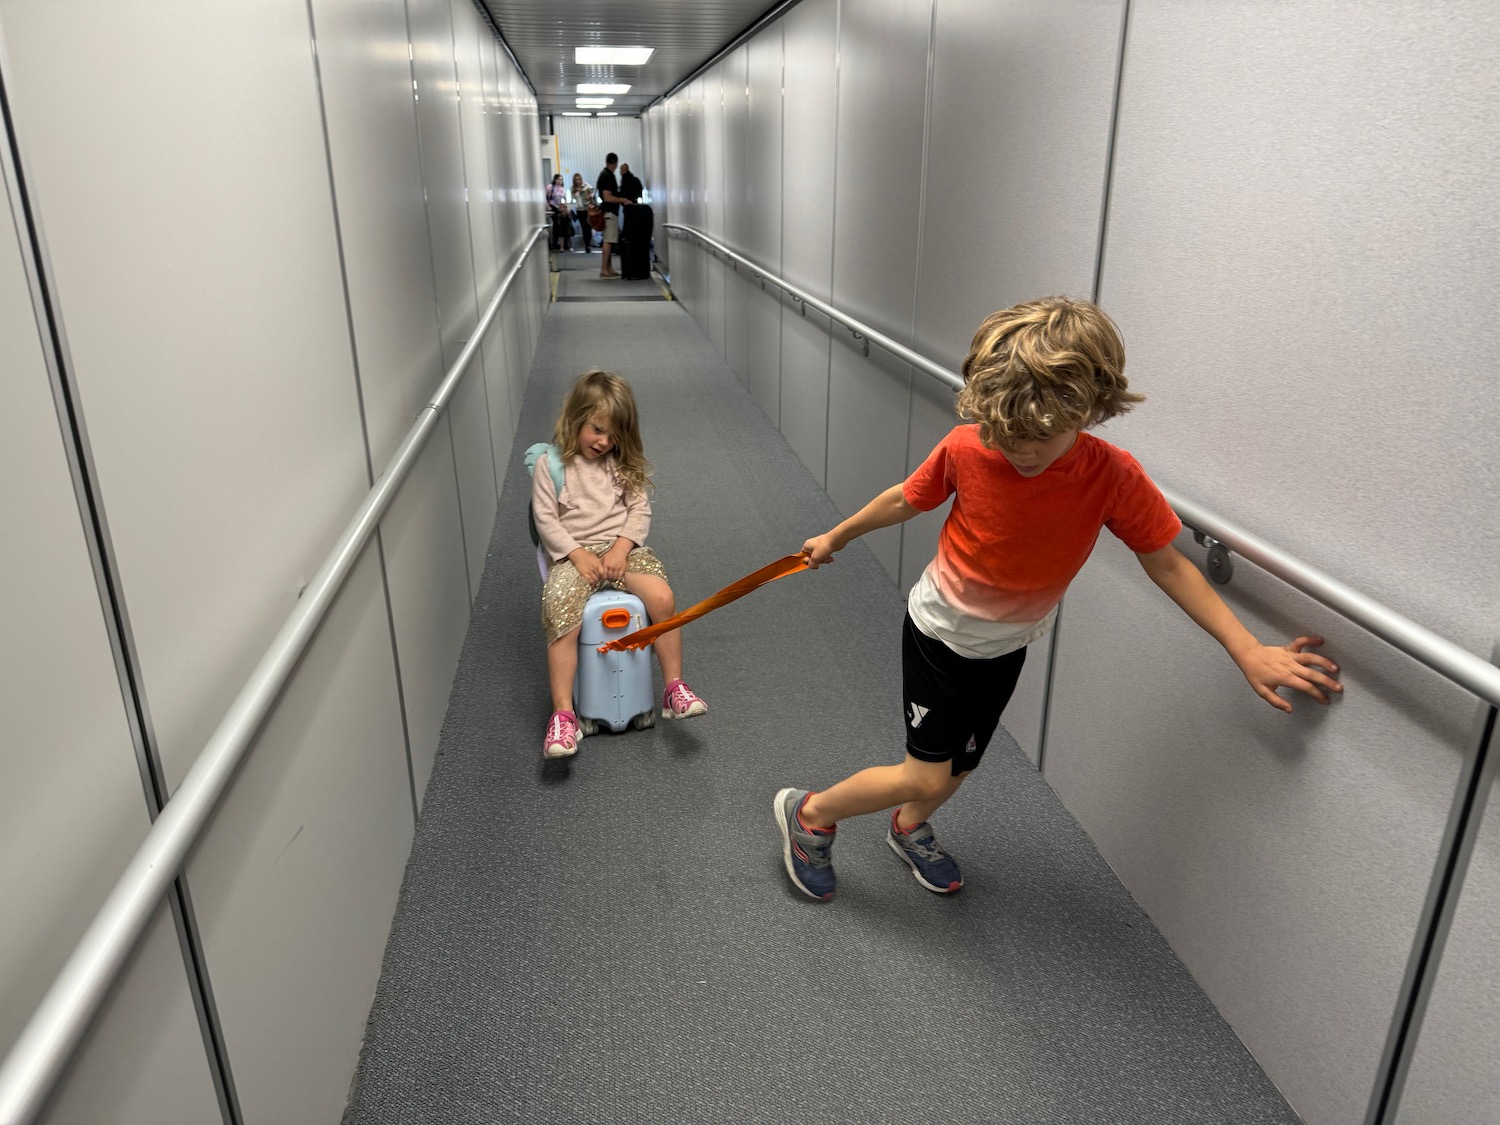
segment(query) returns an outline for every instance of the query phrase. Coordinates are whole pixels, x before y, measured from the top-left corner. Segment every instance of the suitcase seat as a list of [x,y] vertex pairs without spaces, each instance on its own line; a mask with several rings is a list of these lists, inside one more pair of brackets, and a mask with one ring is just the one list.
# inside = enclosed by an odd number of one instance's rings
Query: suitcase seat
[[[578,668],[573,685],[574,708],[583,736],[595,735],[604,725],[617,734],[632,725],[639,730],[653,726],[656,718],[654,689],[651,667],[652,646],[624,652],[598,653],[599,646],[650,625],[644,605],[638,597],[625,591],[604,588],[593,593],[587,601],[579,634]],[[550,566],[544,550],[538,545],[537,560],[544,582]]]

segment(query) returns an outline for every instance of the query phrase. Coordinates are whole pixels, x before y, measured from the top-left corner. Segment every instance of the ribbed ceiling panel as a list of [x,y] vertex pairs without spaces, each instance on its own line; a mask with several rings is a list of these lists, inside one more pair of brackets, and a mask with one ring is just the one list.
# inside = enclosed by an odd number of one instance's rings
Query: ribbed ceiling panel
[[[478,0],[490,13],[537,92],[539,114],[554,114],[576,110],[576,84],[583,82],[624,82],[633,85],[628,95],[617,95],[608,110],[628,115],[640,113],[648,104],[696,69],[776,4],[768,0],[570,0]],[[579,65],[573,61],[576,46],[637,46],[651,46],[657,50],[645,67]]]

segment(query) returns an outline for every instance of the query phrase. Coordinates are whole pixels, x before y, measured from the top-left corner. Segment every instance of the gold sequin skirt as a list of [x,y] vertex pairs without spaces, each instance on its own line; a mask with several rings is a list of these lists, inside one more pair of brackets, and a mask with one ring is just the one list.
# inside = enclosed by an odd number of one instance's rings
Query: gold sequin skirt
[[[596,586],[586,585],[572,561],[565,559],[552,564],[542,590],[542,617],[548,645],[575,629],[581,624],[586,603],[593,592],[606,587],[621,590],[626,588],[623,580],[608,581]],[[649,548],[637,547],[628,552],[626,574],[647,574],[667,582],[667,576],[662,563]],[[601,556],[612,544],[600,543],[587,546],[588,551]]]

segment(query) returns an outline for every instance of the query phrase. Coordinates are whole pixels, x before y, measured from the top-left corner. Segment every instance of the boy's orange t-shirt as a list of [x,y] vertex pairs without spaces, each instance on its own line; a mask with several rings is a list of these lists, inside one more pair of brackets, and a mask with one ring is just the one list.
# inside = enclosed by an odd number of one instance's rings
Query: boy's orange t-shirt
[[905,500],[920,511],[933,510],[952,494],[953,506],[941,529],[937,554],[927,570],[941,597],[954,609],[971,617],[998,622],[1039,622],[1051,611],[1088,558],[1101,528],[1106,527],[1135,553],[1150,553],[1171,544],[1183,525],[1131,453],[1082,431],[1071,449],[1036,478],[1023,477],[998,450],[987,449],[980,441],[977,424],[955,426],[903,485]]

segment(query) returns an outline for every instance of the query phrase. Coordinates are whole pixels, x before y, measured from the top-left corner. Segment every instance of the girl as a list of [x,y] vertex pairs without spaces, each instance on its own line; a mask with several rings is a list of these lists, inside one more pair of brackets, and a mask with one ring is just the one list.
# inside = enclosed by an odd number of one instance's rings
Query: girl
[[591,253],[593,232],[588,220],[588,212],[595,204],[595,195],[593,187],[585,182],[580,172],[575,172],[572,179],[571,196],[574,212],[573,217],[579,222],[583,253]]
[[[675,601],[660,560],[644,545],[652,513],[646,491],[651,484],[639,434],[636,405],[629,385],[616,373],[594,368],[583,374],[570,390],[555,426],[554,442],[561,450],[566,472],[560,496],[545,465],[533,473],[532,510],[538,534],[552,564],[542,591],[542,614],[548,645],[548,668],[553,710],[544,736],[543,755],[550,758],[574,755],[580,735],[571,695],[577,666],[577,644],[585,603],[592,592],[605,585],[637,595],[652,621],[661,621],[675,613]],[[675,630],[658,637],[655,648],[666,684],[661,707],[664,719],[683,719],[706,713],[706,704],[682,681],[681,633]]]
[[568,194],[562,175],[555,174],[547,191],[547,200],[552,220],[551,250],[571,251],[572,228]]

